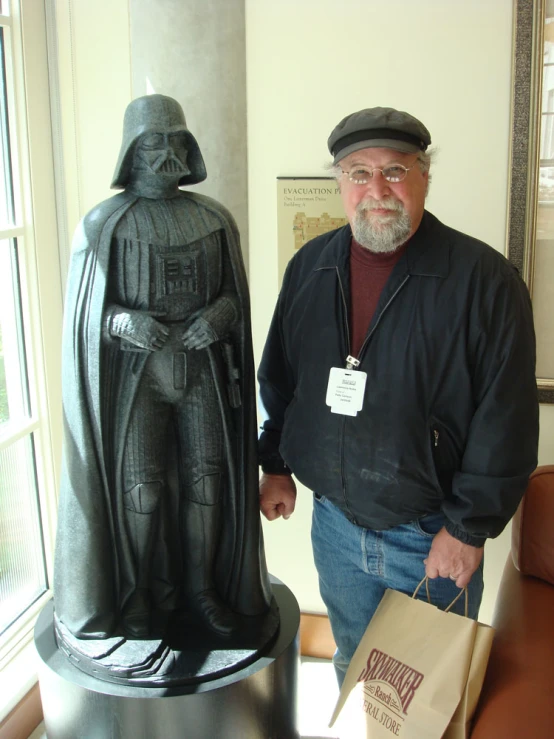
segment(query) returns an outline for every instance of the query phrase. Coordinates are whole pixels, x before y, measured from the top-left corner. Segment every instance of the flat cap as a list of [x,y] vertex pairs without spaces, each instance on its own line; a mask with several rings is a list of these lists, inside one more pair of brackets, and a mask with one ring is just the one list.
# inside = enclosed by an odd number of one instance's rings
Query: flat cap
[[431,142],[430,134],[426,127],[417,119],[409,114],[392,108],[375,107],[355,112],[345,117],[333,130],[328,140],[328,148],[334,159],[334,165],[353,152],[366,148],[388,148],[407,153],[414,153],[426,150]]

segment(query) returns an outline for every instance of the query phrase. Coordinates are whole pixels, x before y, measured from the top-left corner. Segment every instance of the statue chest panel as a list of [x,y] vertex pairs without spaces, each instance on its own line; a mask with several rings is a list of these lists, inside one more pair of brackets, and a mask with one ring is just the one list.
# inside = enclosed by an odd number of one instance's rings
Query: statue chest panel
[[112,245],[110,291],[114,302],[137,309],[163,313],[167,321],[182,320],[211,301],[219,292],[221,280],[221,232],[217,230],[210,231],[205,222],[197,218],[197,210],[181,199],[156,201],[141,198],[124,216],[115,228]]

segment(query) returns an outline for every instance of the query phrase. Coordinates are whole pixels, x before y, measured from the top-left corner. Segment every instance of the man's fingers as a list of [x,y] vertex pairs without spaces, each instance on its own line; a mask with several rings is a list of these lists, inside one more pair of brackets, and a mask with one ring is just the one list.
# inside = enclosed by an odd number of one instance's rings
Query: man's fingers
[[271,521],[281,517],[288,519],[295,509],[296,489],[293,479],[287,475],[274,475],[263,473],[260,482],[260,508],[262,513],[267,519]]
[[293,511],[290,507],[283,502],[278,502],[280,503],[261,504],[260,508],[263,515],[270,521],[275,520],[280,517],[286,520],[289,519]]
[[461,589],[467,587],[471,581],[472,573],[463,573],[456,578],[456,583],[457,587]]
[[261,505],[260,507],[262,513],[268,521],[272,521],[277,519],[281,515],[279,512],[277,507],[273,506],[267,506]]
[[437,567],[428,564],[428,559],[424,560],[426,576],[430,579],[435,579],[439,577],[451,580],[456,583],[456,586],[461,589],[466,587],[471,582],[472,573],[462,573],[458,575],[442,573]]
[[262,514],[269,520],[274,520],[280,516],[277,505],[273,501],[265,500],[261,496],[260,501],[260,509]]
[[279,512],[279,516],[280,514],[285,520],[289,519],[294,509],[289,506],[284,502],[282,502],[278,504],[277,508]]
[[483,547],[475,547],[463,543],[453,537],[443,528],[434,537],[429,555],[425,561],[426,565],[426,571],[429,577],[449,578],[460,588],[466,587],[469,583],[474,572],[478,568],[483,556]]
[[[439,571],[435,566],[428,564],[426,564],[425,572],[426,576],[430,579],[434,579],[438,577],[439,577]],[[425,560],[425,563],[427,563],[427,560]]]

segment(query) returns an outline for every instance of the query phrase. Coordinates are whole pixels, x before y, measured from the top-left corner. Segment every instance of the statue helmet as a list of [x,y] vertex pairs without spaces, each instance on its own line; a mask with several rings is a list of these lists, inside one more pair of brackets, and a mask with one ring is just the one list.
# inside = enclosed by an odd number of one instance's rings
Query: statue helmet
[[196,140],[187,127],[183,109],[177,101],[170,97],[158,94],[153,94],[136,98],[127,106],[124,117],[123,132],[123,140],[111,187],[115,189],[123,189],[127,184],[132,163],[135,143],[141,135],[151,132],[162,133],[170,133],[183,132],[186,136],[186,144],[188,152],[187,163],[190,173],[184,175],[179,181],[178,185],[195,184],[205,180],[207,175],[203,158]]

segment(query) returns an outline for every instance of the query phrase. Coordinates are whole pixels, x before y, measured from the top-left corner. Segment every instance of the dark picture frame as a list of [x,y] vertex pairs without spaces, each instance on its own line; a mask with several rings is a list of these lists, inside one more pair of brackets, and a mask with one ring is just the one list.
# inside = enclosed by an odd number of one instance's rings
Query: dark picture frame
[[[511,137],[507,248],[507,257],[517,268],[528,286],[533,300],[533,288],[539,184],[542,83],[545,16],[547,0],[514,0],[514,38]],[[554,403],[554,377],[538,377],[537,381],[540,403]],[[537,340],[542,340],[539,334]]]

